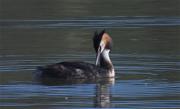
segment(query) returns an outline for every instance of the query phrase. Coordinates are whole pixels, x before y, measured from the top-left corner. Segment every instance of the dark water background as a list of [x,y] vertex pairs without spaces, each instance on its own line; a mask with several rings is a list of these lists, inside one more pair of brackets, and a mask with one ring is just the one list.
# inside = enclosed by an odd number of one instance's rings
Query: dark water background
[[[58,109],[64,107],[82,107],[84,108],[101,107],[136,108],[150,108],[171,109],[180,108],[180,19],[179,0],[0,0],[0,109],[19,109],[23,108],[30,109]],[[49,64],[67,60],[80,60],[92,63],[95,63],[95,55],[92,46],[92,37],[95,30],[100,30],[105,28],[113,39],[114,45],[111,56],[116,72],[116,79],[108,82],[95,82],[72,84],[65,84],[60,81],[56,84],[52,84],[48,83],[44,84],[37,82],[33,77],[33,73],[37,66]]]

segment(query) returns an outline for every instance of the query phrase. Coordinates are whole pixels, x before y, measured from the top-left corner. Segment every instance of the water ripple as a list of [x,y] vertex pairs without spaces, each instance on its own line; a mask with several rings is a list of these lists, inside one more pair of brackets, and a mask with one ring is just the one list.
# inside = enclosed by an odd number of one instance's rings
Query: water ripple
[[[117,71],[123,72],[132,71],[130,72],[153,71],[180,71],[180,69],[178,66],[180,63],[177,59],[176,57],[167,57],[159,55],[150,55],[152,56],[146,55],[131,55],[125,54],[127,55],[112,54],[111,57]],[[33,70],[38,66],[43,65],[60,62],[62,61],[75,60],[79,60],[87,62],[94,63],[95,57],[94,55],[87,54],[83,54],[83,56],[80,54],[71,55],[65,54],[67,55],[47,55],[43,56],[29,55],[18,55],[16,56],[8,55],[0,57],[0,72],[12,71]]]
[[102,98],[108,98],[104,100],[107,100],[112,107],[121,107],[134,108],[134,106],[138,108],[144,108],[148,107],[155,108],[179,108],[179,97],[180,87],[179,74],[180,68],[178,67],[179,63],[179,57],[166,55],[159,55],[155,54],[153,55],[119,54],[113,54],[111,55],[117,74],[115,84],[109,85],[110,84],[101,85],[98,83],[87,84],[55,85],[43,85],[38,82],[34,81],[32,73],[36,66],[58,62],[65,60],[80,60],[89,62],[93,63],[95,59],[95,56],[88,53],[86,54],[66,54],[58,55],[60,54],[40,55],[0,55],[0,74],[3,78],[0,79],[1,84],[0,85],[0,103],[1,101],[0,107],[17,107],[21,108],[41,106],[43,109],[47,109],[47,107],[61,108],[64,107],[92,107],[94,106],[99,107],[98,103],[103,103],[103,100],[96,102]]
[[149,17],[145,16],[123,17],[118,16],[116,17],[95,17],[83,18],[79,19],[77,18],[65,20],[0,20],[0,28],[61,28],[74,27],[93,28],[110,28],[129,27],[145,27],[168,26],[180,26],[180,18],[178,17]]

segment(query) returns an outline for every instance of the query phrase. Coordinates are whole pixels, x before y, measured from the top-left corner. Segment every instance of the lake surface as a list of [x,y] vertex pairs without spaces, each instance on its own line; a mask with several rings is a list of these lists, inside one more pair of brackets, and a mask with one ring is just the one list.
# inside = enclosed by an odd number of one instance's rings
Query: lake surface
[[[180,19],[179,0],[110,0],[50,0],[0,0],[1,9],[0,10],[0,108],[5,109],[52,109],[80,107],[85,108],[105,107],[129,109],[142,109],[146,108],[153,109],[173,109],[180,108]],[[36,67],[63,61],[76,60],[85,61],[91,63],[95,63],[95,53],[92,44],[92,38],[96,30],[100,31],[105,28],[112,38],[114,43],[112,51],[110,55],[116,71],[116,78],[102,81],[90,82],[65,83],[62,81],[45,81],[47,82],[38,81],[34,78],[34,74]]]

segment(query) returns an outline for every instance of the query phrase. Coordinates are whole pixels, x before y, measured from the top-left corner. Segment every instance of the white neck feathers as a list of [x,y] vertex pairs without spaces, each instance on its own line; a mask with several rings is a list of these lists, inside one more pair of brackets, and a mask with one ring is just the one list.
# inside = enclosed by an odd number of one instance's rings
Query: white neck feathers
[[115,75],[115,73],[113,65],[109,56],[109,54],[110,50],[108,49],[104,49],[101,55],[102,56],[102,60],[100,61],[104,61],[100,64],[105,65],[106,65],[107,69],[108,67],[110,72],[109,74],[109,77],[114,77]]

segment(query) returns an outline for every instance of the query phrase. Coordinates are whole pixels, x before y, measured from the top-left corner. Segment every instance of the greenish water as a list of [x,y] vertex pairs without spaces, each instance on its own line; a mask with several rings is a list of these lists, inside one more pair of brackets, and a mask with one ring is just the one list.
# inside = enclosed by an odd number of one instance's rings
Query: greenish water
[[[117,0],[98,0],[25,0],[0,0],[0,76],[0,108],[5,109],[19,109],[23,108],[32,109],[52,109],[80,107],[87,108],[101,107],[122,108],[142,108],[169,109],[180,108],[180,31],[180,21],[179,0]],[[95,54],[92,45],[92,39],[94,31],[103,29],[105,28],[112,38],[114,43],[111,54],[111,58],[115,67],[116,74],[116,78],[113,80],[84,83],[82,82],[71,84],[64,83],[59,80],[52,84],[51,82],[44,84],[35,80],[33,73],[38,65],[40,66],[63,61],[74,60],[79,60],[91,63],[95,63]]]
[[28,0],[24,1],[24,0],[2,0],[0,1],[1,5],[0,15],[2,19],[41,19],[39,20],[46,19],[53,19],[70,18],[79,17],[79,18],[83,17],[96,16],[102,17],[100,16],[179,16],[180,14],[179,7],[180,1],[178,0],[147,0],[116,0],[63,0],[50,0],[52,1],[46,0]]

